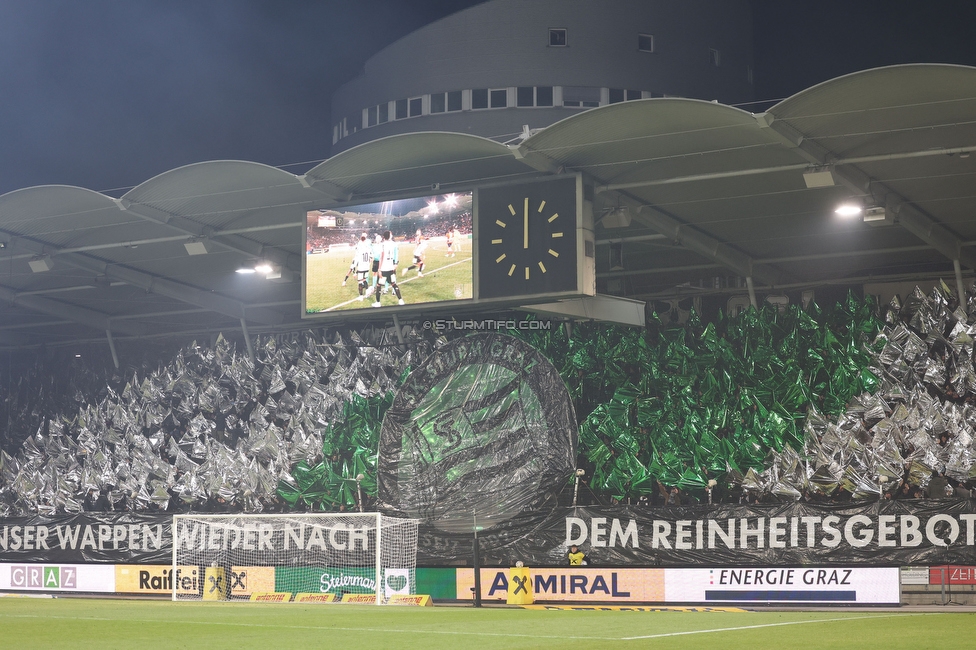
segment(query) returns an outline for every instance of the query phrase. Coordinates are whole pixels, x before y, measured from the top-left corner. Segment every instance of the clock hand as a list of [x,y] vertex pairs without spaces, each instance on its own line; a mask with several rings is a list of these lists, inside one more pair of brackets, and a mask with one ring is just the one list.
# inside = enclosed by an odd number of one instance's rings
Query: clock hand
[[528,222],[529,214],[529,200],[527,196],[524,200],[524,219],[523,226],[524,235],[523,248],[526,249],[529,247]]

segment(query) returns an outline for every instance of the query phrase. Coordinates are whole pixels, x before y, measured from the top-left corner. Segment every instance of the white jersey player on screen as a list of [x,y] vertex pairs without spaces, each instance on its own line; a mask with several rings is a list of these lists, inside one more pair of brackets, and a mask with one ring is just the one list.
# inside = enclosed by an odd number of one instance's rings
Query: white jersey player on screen
[[423,277],[423,272],[425,261],[426,252],[428,244],[419,229],[416,234],[416,244],[413,253],[413,262],[404,273],[404,277],[411,270],[418,269],[417,277]]
[[367,293],[366,291],[369,286],[369,277],[373,260],[373,249],[369,242],[367,233],[363,233],[356,247],[354,260],[356,265],[356,275],[358,283],[359,296],[359,300],[363,300]]
[[381,307],[382,288],[388,285],[392,288],[398,300],[398,304],[403,305],[404,301],[396,279],[396,270],[398,262],[398,244],[393,240],[391,231],[387,230],[383,235],[383,243],[380,251],[379,268],[380,277],[375,293],[374,307]]

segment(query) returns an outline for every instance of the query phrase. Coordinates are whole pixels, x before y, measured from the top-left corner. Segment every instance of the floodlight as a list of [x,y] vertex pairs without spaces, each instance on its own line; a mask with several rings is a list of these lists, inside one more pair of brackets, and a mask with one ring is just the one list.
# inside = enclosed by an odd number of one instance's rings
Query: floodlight
[[192,240],[184,243],[184,247],[189,255],[203,255],[210,252],[207,242],[203,241]]
[[808,171],[803,173],[803,177],[807,188],[818,188],[835,186],[836,182],[831,170],[827,169],[826,170]]
[[36,257],[28,261],[28,263],[32,272],[39,273],[49,271],[53,268],[53,263],[50,257],[45,255]]
[[632,217],[627,206],[612,208],[600,221],[601,226],[608,229],[617,228],[626,228],[630,226],[632,221]]
[[837,207],[834,212],[841,217],[853,217],[861,214],[862,210],[861,206],[850,203],[846,203]]

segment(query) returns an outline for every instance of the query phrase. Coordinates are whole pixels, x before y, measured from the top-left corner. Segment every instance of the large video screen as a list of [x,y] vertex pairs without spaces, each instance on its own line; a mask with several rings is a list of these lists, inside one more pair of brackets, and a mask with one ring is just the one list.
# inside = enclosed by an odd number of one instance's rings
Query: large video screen
[[464,192],[420,197],[307,212],[305,233],[306,257],[304,280],[304,315],[311,316],[351,310],[375,308],[400,308],[473,298],[472,231],[472,192]]

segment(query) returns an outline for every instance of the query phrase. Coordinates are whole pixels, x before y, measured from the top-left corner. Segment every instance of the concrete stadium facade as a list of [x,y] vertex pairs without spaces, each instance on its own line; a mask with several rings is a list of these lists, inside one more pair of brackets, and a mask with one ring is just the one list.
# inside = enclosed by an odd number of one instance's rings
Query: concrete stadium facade
[[491,0],[427,25],[383,49],[367,61],[362,74],[339,89],[332,97],[333,154],[385,136],[418,131],[443,131],[467,133],[505,142],[518,139],[526,129],[540,129],[583,110],[623,101],[656,97],[683,97],[737,104],[753,100],[751,11],[746,0]]

